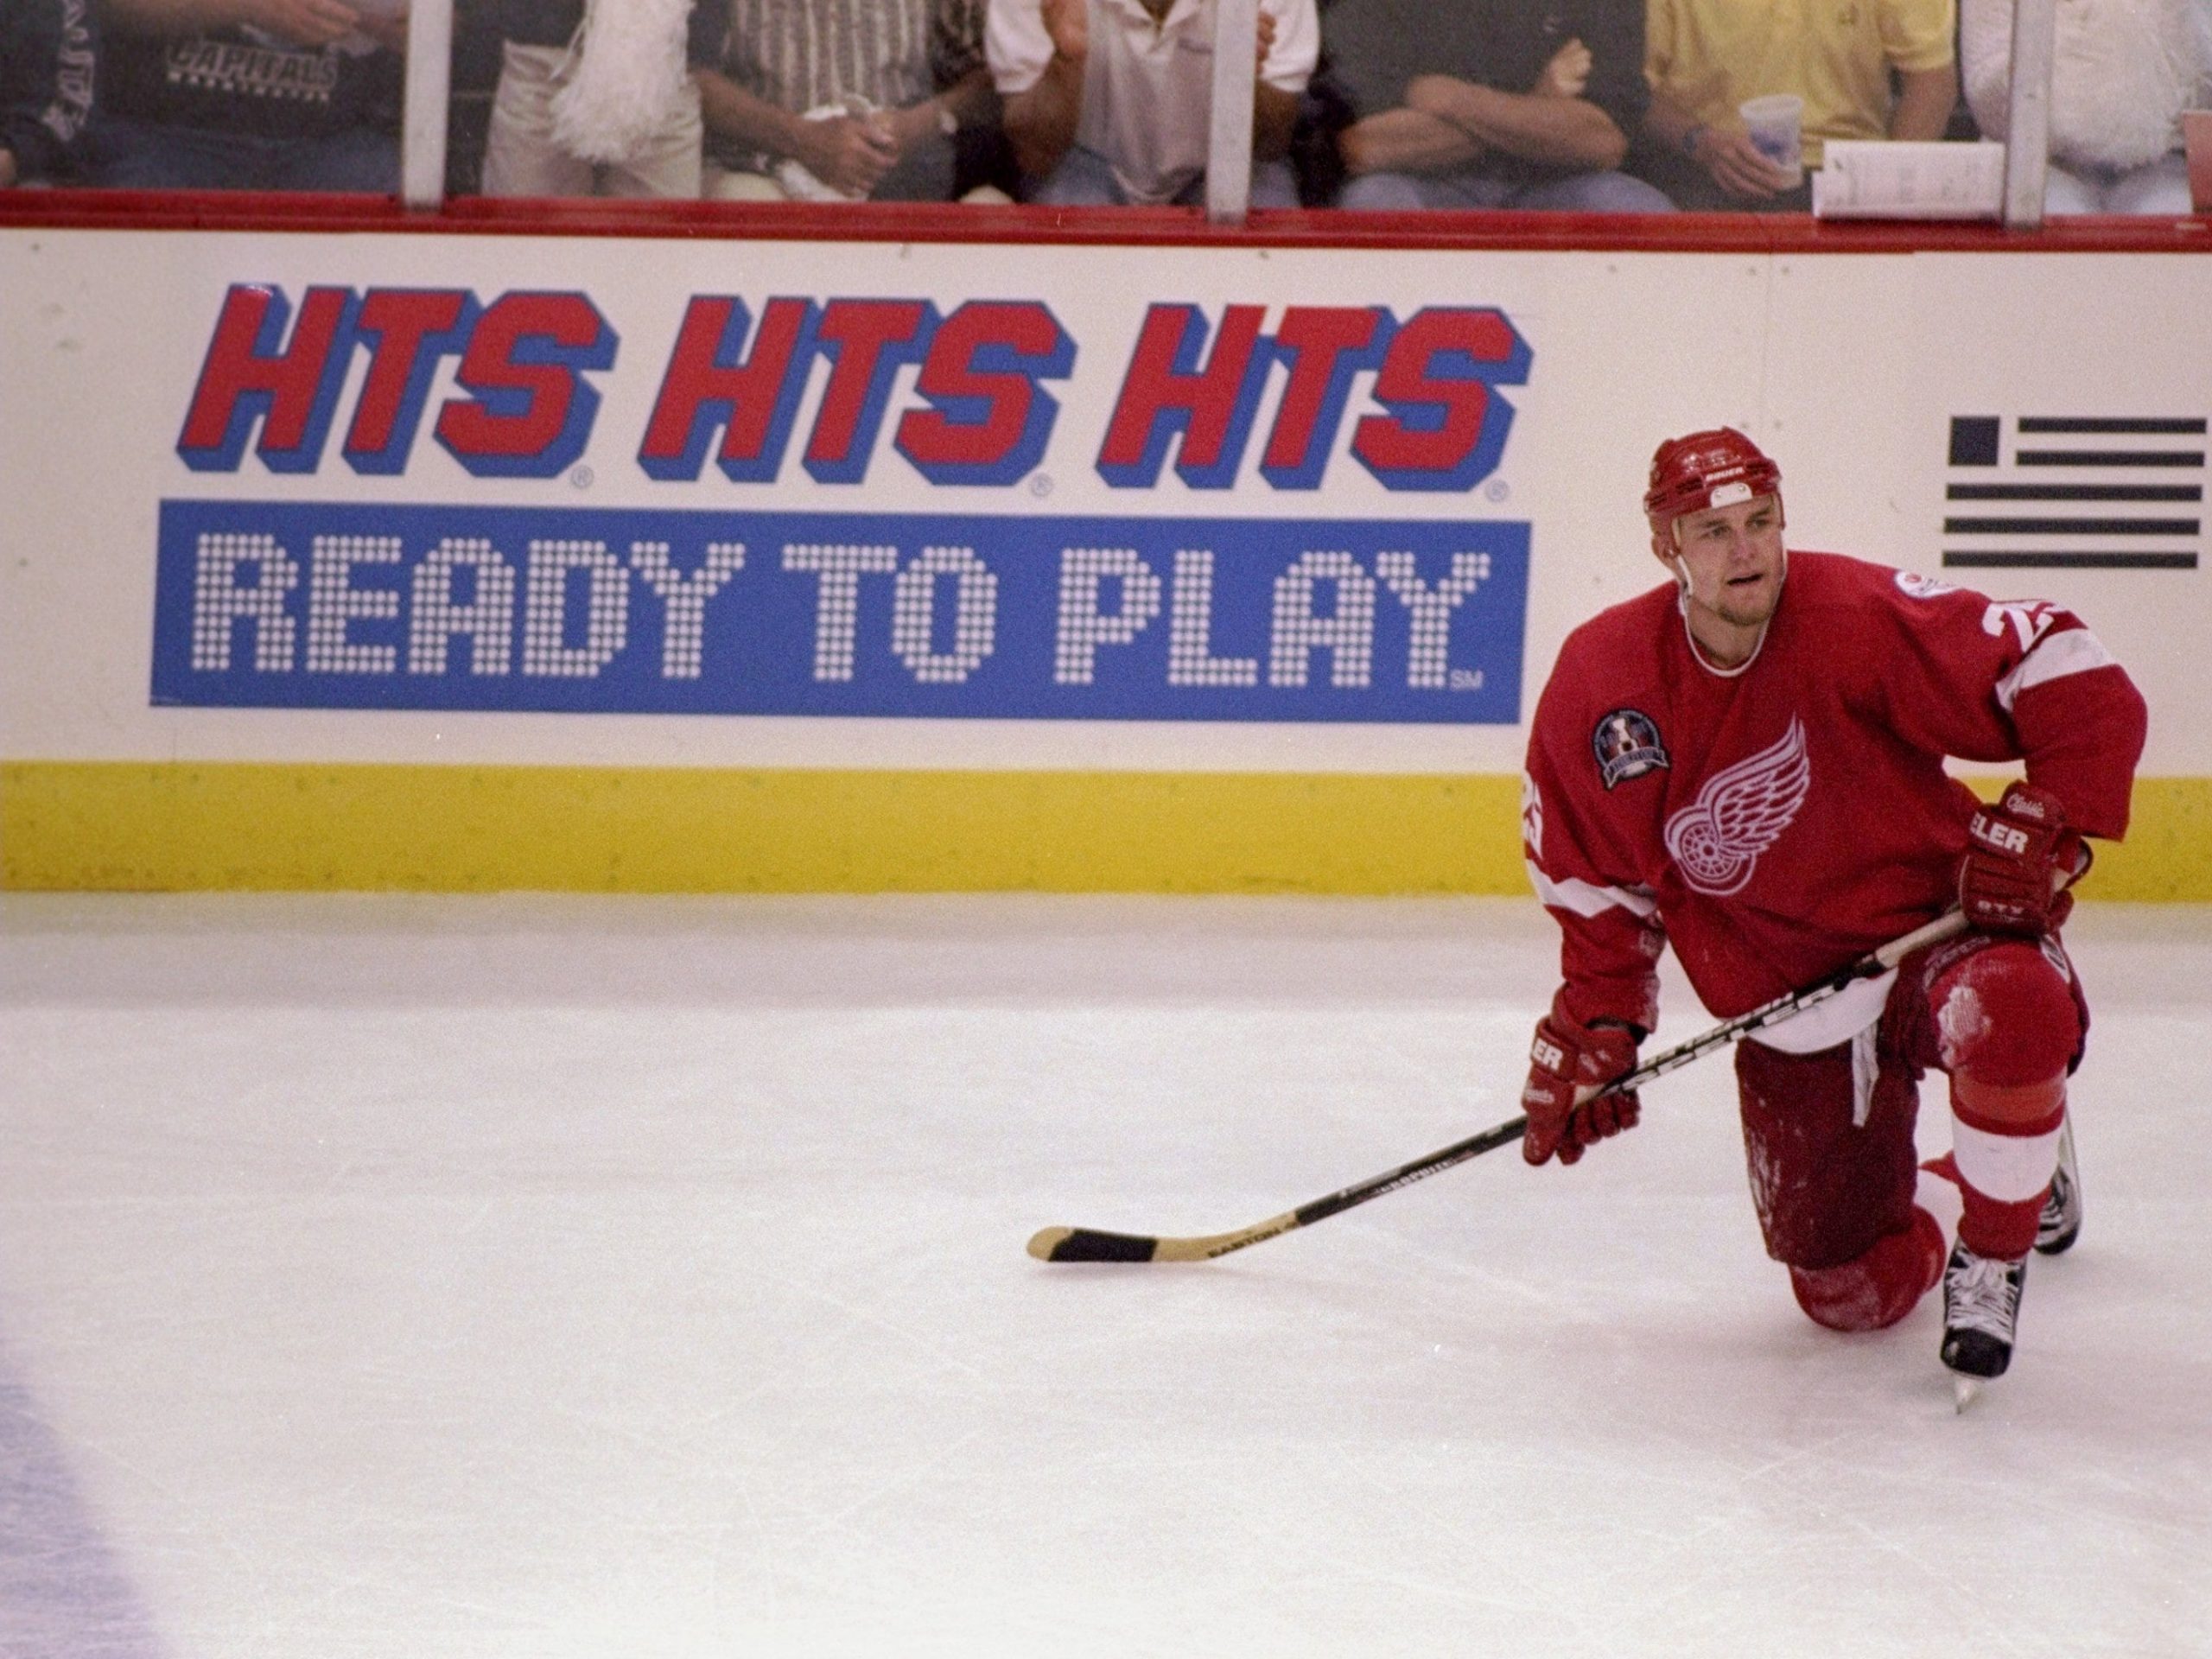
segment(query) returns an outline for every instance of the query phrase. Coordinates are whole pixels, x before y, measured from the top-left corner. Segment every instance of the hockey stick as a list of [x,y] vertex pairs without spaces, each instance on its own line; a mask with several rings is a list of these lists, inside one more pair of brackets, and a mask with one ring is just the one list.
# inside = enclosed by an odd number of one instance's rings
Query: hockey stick
[[[1242,1230],[1207,1236],[1154,1236],[1079,1228],[1047,1227],[1028,1240],[1027,1253],[1039,1260],[1055,1262],[1195,1262],[1217,1257],[1333,1216],[1521,1138],[1528,1121],[1523,1115],[1382,1173]],[[1775,999],[1656,1057],[1586,1098],[1637,1088],[1700,1058],[1743,1036],[1784,1020],[1837,995],[1851,984],[1889,971],[1913,952],[1951,938],[1966,929],[1963,914],[1954,910],[1858,959],[1813,987]]]

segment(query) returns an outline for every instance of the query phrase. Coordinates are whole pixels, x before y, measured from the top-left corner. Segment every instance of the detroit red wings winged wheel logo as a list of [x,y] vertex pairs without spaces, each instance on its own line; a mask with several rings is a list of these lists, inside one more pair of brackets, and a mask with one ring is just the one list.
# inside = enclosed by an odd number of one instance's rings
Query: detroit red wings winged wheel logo
[[1772,746],[1712,776],[1692,804],[1668,819],[1664,840],[1689,887],[1711,896],[1726,896],[1740,891],[1750,880],[1760,856],[1795,820],[1809,791],[1810,767],[1802,722],[1793,719],[1784,736]]

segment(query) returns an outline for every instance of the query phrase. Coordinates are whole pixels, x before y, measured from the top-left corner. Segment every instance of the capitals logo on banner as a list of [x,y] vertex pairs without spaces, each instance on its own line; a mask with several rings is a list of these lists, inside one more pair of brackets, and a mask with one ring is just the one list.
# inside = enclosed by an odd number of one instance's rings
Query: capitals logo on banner
[[[1500,464],[1513,412],[1497,388],[1526,383],[1530,350],[1494,308],[1288,307],[1269,334],[1261,305],[1152,304],[1127,352],[1096,454],[1081,457],[1105,489],[1152,512],[1046,515],[1020,486],[1051,454],[1079,345],[1041,301],[973,301],[944,314],[927,302],[701,296],[684,309],[641,429],[623,435],[639,488],[673,490],[668,506],[172,499],[161,505],[153,694],[172,705],[1094,719],[1514,722],[1517,721],[1530,540],[1525,521],[1323,518],[1309,509],[1338,455],[1390,493],[1426,492],[1457,505]],[[175,448],[194,474],[319,474],[334,460],[363,480],[410,477],[427,438],[475,480],[558,480],[589,452],[622,342],[588,295],[309,288],[296,304],[275,287],[239,285],[226,296]],[[885,467],[931,488],[1003,491],[1005,512],[813,512],[825,486],[863,484]],[[1155,505],[1170,461],[1185,492],[1237,490],[1307,510],[1263,518],[1161,513]],[[734,486],[772,486],[774,505],[711,506],[712,468]],[[433,410],[430,393],[448,358],[453,391]],[[1352,411],[1361,376],[1372,409]],[[893,409],[902,374],[913,404]]]

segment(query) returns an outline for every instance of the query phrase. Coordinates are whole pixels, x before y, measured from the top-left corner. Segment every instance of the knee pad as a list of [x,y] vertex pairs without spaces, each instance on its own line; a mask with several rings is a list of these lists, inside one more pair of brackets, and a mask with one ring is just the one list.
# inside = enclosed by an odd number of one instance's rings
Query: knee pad
[[1793,1291],[1802,1308],[1817,1325],[1844,1332],[1883,1329],[1901,1320],[1940,1279],[1946,1250],[1941,1229],[1926,1210],[1915,1205],[1907,1228],[1882,1236],[1867,1252],[1840,1266],[1819,1269],[1789,1268]]
[[2069,978],[2035,943],[2009,941],[1976,952],[1943,972],[1930,988],[1929,998],[1942,1065],[1955,1078],[2002,1090],[2020,1089],[2063,1077],[2081,1047],[2082,1025]]

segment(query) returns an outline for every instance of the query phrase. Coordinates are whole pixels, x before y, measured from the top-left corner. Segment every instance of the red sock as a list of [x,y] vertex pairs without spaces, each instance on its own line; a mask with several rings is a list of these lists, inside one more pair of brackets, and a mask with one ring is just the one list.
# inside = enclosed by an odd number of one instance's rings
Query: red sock
[[1927,1211],[1916,1205],[1908,1228],[1885,1236],[1861,1255],[1838,1267],[1821,1269],[1790,1268],[1792,1288],[1803,1311],[1817,1324],[1839,1332],[1862,1332],[1884,1328],[1902,1319],[1940,1278],[1946,1251],[1941,1229]]

